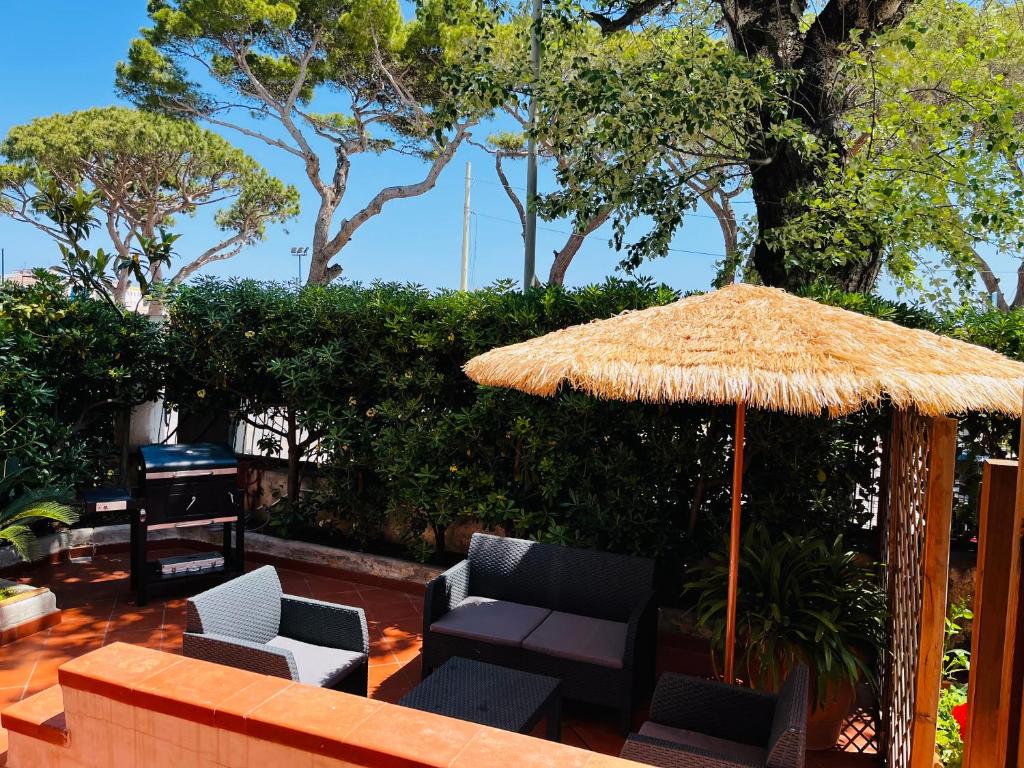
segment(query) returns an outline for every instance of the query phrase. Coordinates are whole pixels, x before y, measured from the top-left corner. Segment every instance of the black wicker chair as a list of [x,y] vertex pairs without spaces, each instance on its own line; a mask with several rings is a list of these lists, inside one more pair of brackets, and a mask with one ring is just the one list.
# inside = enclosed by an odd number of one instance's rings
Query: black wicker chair
[[363,696],[367,696],[369,646],[366,619],[362,609],[283,594],[279,579],[273,566],[264,566],[189,599],[187,603],[187,625],[183,640],[183,652],[185,656]]
[[649,719],[638,733],[629,735],[620,756],[638,762],[665,768],[804,768],[808,703],[808,670],[802,664],[791,672],[777,695],[751,690],[743,687],[667,673],[662,676],[655,690]]
[[653,560],[476,533],[472,538],[467,559],[433,580],[426,588],[422,660],[424,677],[451,657],[464,657],[562,679],[564,698],[618,708],[624,733],[629,731],[635,697],[650,690],[654,676],[656,618],[653,590]]

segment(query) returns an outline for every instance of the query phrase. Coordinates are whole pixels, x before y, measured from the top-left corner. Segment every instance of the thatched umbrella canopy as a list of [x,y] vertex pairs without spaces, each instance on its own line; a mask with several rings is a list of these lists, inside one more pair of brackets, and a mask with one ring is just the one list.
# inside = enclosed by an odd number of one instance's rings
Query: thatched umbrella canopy
[[746,406],[806,415],[842,415],[888,400],[898,409],[914,409],[930,417],[986,410],[1019,417],[1024,396],[1024,365],[985,348],[793,296],[779,289],[738,284],[668,304],[564,329],[525,342],[492,350],[470,360],[463,370],[480,384],[512,388],[542,396],[553,396],[563,384],[600,398],[665,403],[736,404],[737,410],[731,540],[730,604],[727,621],[726,678],[732,681],[744,418]]
[[739,284],[665,305],[575,326],[479,355],[466,363],[465,372],[480,384],[512,388],[547,397],[564,384],[600,398],[649,402],[744,403],[754,407],[807,415],[850,413],[887,398],[899,409],[915,408],[924,415],[946,415],[976,410],[1020,415],[1024,385],[1024,365],[984,348],[922,330],[915,330],[789,294],[779,289]]

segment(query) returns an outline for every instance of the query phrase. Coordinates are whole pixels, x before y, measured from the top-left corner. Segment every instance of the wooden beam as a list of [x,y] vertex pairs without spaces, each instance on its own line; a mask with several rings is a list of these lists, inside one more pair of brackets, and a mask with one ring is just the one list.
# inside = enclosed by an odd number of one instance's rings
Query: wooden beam
[[957,420],[945,417],[937,417],[930,420],[928,455],[924,545],[922,555],[922,595],[920,617],[920,641],[914,683],[914,717],[911,726],[910,768],[933,768],[936,730],[938,697],[940,692],[948,579],[949,553],[957,432]]
[[964,768],[1010,767],[1006,759],[1010,754],[1016,763],[1016,743],[1011,751],[1007,748],[1013,681],[1013,650],[1017,624],[1017,592],[1020,581],[1020,548],[1022,511],[1018,502],[1021,495],[1018,461],[990,460],[984,463],[979,511],[979,541],[975,587],[970,676],[968,689],[969,715],[965,736]]

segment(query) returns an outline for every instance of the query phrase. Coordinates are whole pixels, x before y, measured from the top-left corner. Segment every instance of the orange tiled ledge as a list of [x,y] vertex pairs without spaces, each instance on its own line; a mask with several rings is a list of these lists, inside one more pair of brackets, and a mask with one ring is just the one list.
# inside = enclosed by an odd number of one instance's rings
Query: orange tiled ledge
[[62,623],[62,612],[58,609],[40,616],[30,619],[19,624],[0,631],[0,646],[4,646]]
[[7,768],[159,768],[185,765],[203,768],[339,768],[361,766],[377,768],[474,768],[505,765],[525,768],[624,768],[635,763],[533,738],[353,696],[116,642],[70,661],[58,670],[59,685],[11,706],[2,713],[2,725],[11,732]]

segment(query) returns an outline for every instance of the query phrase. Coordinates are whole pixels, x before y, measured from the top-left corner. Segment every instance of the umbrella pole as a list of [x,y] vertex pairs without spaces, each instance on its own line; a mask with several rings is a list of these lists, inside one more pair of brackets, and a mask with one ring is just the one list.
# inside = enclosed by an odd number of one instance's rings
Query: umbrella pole
[[735,682],[734,658],[735,654],[736,615],[741,526],[741,507],[743,472],[743,458],[745,435],[745,403],[741,401],[736,403],[732,500],[727,607],[725,650],[725,676],[727,684]]

